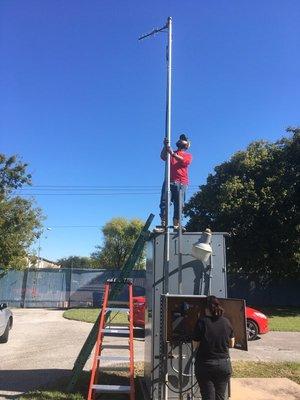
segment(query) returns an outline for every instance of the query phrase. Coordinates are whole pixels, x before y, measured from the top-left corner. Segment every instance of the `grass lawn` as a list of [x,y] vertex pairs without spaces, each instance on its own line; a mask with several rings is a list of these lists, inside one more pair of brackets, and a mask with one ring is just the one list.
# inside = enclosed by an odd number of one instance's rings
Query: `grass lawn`
[[[270,330],[274,331],[293,332],[300,332],[300,307],[260,307],[256,306],[258,307],[253,307],[263,312],[268,316],[269,322],[269,326]],[[71,309],[64,312],[64,318],[87,322],[94,323],[96,320],[99,313],[99,308],[90,308],[88,309],[82,308],[80,309]],[[127,324],[127,315],[123,313],[111,313],[112,324]]]
[[[29,392],[18,397],[14,400],[86,400],[90,377],[90,372],[85,371],[81,374],[79,383],[77,385],[75,394],[71,393],[64,393],[63,388],[67,386],[67,382],[62,380],[50,385],[53,387],[42,390]],[[123,371],[109,371],[107,368],[104,372],[100,372],[99,383],[103,384],[122,385],[129,385],[128,368]],[[143,396],[136,378],[143,376],[143,363],[135,363],[136,391],[136,399],[142,400]],[[107,394],[104,399],[119,400],[128,400],[128,395],[116,394],[118,395]]]
[[[85,322],[94,323],[96,320],[99,314],[99,308],[83,308],[79,309],[70,309],[66,311],[63,313],[63,317],[67,319],[76,320]],[[126,313],[120,313],[112,312],[110,316],[111,323],[117,325],[128,324],[128,318]]]
[[260,310],[265,313],[268,317],[270,330],[274,331],[291,332],[300,332],[300,307],[261,307],[263,308],[256,307]]
[[257,362],[233,361],[233,378],[288,378],[299,384],[300,384],[300,363],[292,362],[282,362],[278,363],[266,362]]
[[[300,384],[300,363],[288,362],[282,363],[252,362],[236,361],[233,362],[234,378],[288,378],[299,384]],[[86,399],[86,393],[90,376],[88,372],[84,372],[81,376],[81,380],[77,389],[78,393],[74,394],[68,394],[63,392],[61,388],[65,386],[66,382],[57,383],[56,392],[55,390],[35,391],[22,395],[15,400],[82,400]],[[103,373],[100,377],[101,382],[105,384],[128,384],[127,379],[124,373],[111,371],[110,373],[107,372]],[[143,363],[136,363],[135,366],[136,376],[143,376]],[[111,397],[105,397],[114,400],[128,400],[128,396],[124,394],[124,397],[111,395]],[[136,398],[142,400],[143,398],[138,385],[136,385]]]
[[85,397],[79,393],[73,394],[69,393],[65,393],[57,391],[33,391],[35,392],[30,392],[21,396],[17,399],[24,400],[85,400]]

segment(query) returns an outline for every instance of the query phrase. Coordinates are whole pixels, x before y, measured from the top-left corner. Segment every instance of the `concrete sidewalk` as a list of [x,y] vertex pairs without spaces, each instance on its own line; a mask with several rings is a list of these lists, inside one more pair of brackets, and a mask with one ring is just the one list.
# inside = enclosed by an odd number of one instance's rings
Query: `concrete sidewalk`
[[[48,385],[63,377],[69,376],[75,360],[92,326],[91,324],[67,320],[62,317],[62,311],[42,309],[14,309],[14,326],[8,343],[0,345],[0,399],[12,399],[14,395]],[[233,360],[273,361],[300,361],[300,332],[270,332],[259,340],[249,343],[249,352],[234,350],[231,353]],[[232,394],[232,400],[287,400],[300,400],[299,386],[288,379],[256,379],[233,379]],[[135,338],[135,360],[142,363],[144,359],[144,343],[143,339]],[[115,343],[126,343],[126,339],[110,337],[106,340]],[[86,371],[90,369],[92,356],[85,366]],[[125,349],[117,353],[121,356],[129,354]],[[108,355],[114,355],[112,351],[108,351]]]
[[300,400],[300,386],[294,382],[286,378],[236,378],[231,380],[231,400]]

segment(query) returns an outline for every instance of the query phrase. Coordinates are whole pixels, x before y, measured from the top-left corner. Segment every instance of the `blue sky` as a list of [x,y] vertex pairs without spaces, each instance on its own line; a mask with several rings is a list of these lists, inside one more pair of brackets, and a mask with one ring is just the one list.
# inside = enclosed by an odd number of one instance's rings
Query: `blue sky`
[[216,165],[226,160],[236,151],[244,148],[253,140],[262,139],[274,141],[282,136],[287,126],[300,124],[300,5],[299,1],[199,1],[143,1],[15,0],[1,0],[0,8],[0,151],[8,155],[17,153],[30,165],[34,186],[30,191],[33,195],[46,216],[45,227],[52,227],[41,239],[42,256],[52,259],[72,255],[89,255],[101,241],[100,227],[114,216],[147,218],[150,212],[158,214],[159,190],[163,177],[164,168],[159,156],[164,130],[166,72],[165,63],[165,33],[139,43],[138,36],[164,24],[168,16],[172,16],[174,24],[173,71],[173,99],[172,134],[174,142],[180,132],[187,132],[192,141],[191,150],[194,160],[190,170],[191,185],[190,196]]

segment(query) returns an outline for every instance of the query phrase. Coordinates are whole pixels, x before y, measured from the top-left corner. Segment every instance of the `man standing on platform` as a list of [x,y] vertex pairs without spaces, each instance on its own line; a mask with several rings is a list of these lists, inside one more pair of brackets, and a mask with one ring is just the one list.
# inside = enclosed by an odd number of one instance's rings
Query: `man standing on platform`
[[[178,230],[179,226],[179,206],[180,202],[179,200],[180,188],[182,195],[182,205],[184,204],[187,187],[189,182],[188,173],[188,168],[192,161],[192,155],[186,151],[190,148],[190,142],[185,134],[181,134],[179,139],[176,144],[177,150],[173,151],[167,138],[164,139],[164,146],[161,152],[160,156],[163,161],[166,161],[168,152],[170,155],[170,183],[171,201],[174,207],[173,220],[174,230]],[[165,183],[164,181],[161,194],[160,208],[161,226],[161,231],[166,230],[166,206]]]

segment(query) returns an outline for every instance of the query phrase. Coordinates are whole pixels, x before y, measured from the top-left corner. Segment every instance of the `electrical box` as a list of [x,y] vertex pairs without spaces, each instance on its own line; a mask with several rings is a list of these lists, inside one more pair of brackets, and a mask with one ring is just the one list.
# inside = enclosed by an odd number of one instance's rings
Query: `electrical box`
[[[165,334],[170,332],[169,340],[176,337],[185,326],[179,324],[172,334],[168,327],[165,301],[168,301],[168,307],[176,313],[174,300],[164,298],[164,282],[166,275],[164,268],[164,258],[165,234],[151,236],[147,243],[146,290],[147,302],[145,332],[145,383],[150,400],[178,400],[178,387],[179,381],[178,377],[179,359],[182,359],[183,376],[182,385],[184,390],[189,389],[195,382],[193,367],[191,346],[189,342],[183,343],[181,348],[173,341],[165,342]],[[192,246],[202,237],[202,232],[186,232],[181,237],[181,254],[179,254],[179,240],[178,233],[170,233],[170,256],[168,282],[168,295],[179,295],[179,261],[181,257],[182,273],[181,294],[188,297],[196,296],[199,302],[199,297],[211,294],[221,298],[227,298],[226,256],[225,233],[212,233],[211,244],[213,252],[208,262],[204,263],[192,257]],[[196,384],[192,391],[185,391],[182,398],[184,400],[192,399],[197,400],[201,398]],[[164,355],[172,352],[172,358],[163,359]],[[168,376],[168,382],[165,386],[164,378],[166,371]],[[196,307],[189,311],[188,315],[196,313]],[[162,392],[167,389],[167,396]],[[169,320],[169,328],[173,323]],[[191,327],[193,322],[188,323]]]
[[[192,339],[195,326],[198,318],[205,315],[206,296],[186,295],[162,295],[163,302],[163,306],[165,313],[165,335],[166,341],[171,343],[173,345],[177,345],[181,343],[190,343]],[[232,325],[235,337],[235,347],[242,350],[248,350],[247,343],[246,321],[245,310],[245,301],[241,299],[234,299],[218,298],[224,310],[224,317],[228,318]]]

